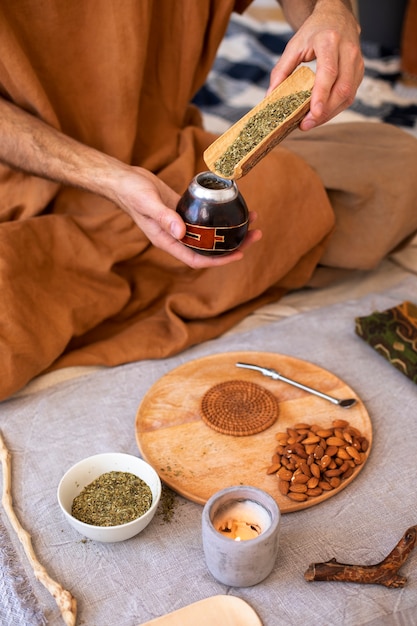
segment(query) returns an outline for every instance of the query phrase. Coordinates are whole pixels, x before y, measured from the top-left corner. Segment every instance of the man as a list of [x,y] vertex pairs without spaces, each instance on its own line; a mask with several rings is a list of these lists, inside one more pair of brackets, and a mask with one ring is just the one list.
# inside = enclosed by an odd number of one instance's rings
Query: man
[[[417,227],[408,217],[416,192],[414,180],[400,210],[393,206],[392,239],[383,241],[372,259],[360,259],[366,240],[360,242],[357,255],[350,255],[349,244],[337,242],[338,226],[334,232],[336,204],[343,217],[358,176],[345,170],[343,195],[335,197],[332,182],[352,160],[352,155],[378,136],[374,128],[328,130],[310,142],[306,134],[276,149],[238,183],[257,224],[243,249],[227,257],[203,258],[180,243],[186,228],[174,208],[193,175],[206,168],[201,155],[215,137],[204,131],[198,111],[188,103],[205,80],[233,10],[244,10],[249,0],[123,0],[90,0],[83,2],[7,0],[0,6],[0,161],[0,277],[2,293],[0,316],[0,349],[3,359],[0,399],[5,398],[41,372],[62,366],[95,364],[114,365],[138,359],[163,358],[225,331],[251,310],[307,283],[318,263],[327,258],[332,265],[369,266]],[[272,89],[302,62],[317,58],[317,71],[310,112],[300,126],[303,131],[323,124],[351,103],[363,74],[358,25],[346,0],[287,0],[281,3],[288,20],[297,31],[271,75]],[[403,134],[380,131],[377,156],[385,163],[394,145],[405,151],[397,169],[404,174],[404,162],[415,164],[416,144]],[[379,201],[372,191],[363,206],[375,222],[375,207]],[[326,145],[324,159],[316,157],[321,145]]]

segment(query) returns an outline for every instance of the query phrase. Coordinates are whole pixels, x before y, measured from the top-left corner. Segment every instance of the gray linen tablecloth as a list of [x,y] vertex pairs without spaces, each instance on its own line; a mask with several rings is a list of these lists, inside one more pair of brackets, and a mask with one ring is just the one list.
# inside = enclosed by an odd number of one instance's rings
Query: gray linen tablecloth
[[[390,552],[408,527],[417,524],[417,387],[354,334],[354,317],[385,309],[407,299],[417,303],[417,280],[412,277],[387,292],[305,313],[247,332],[216,339],[168,360],[136,363],[88,374],[25,397],[14,398],[0,405],[0,427],[13,458],[13,489],[16,511],[24,527],[32,534],[34,547],[44,566],[78,599],[79,623],[85,626],[134,626],[196,601],[219,594],[231,594],[243,598],[256,610],[265,626],[316,624],[354,626],[366,624],[391,625],[417,624],[417,553],[412,553],[401,572],[409,578],[404,589],[388,589],[379,586],[321,582],[307,583],[302,577],[309,563],[335,558],[344,563],[376,564]],[[334,497],[317,506],[283,516],[279,554],[274,571],[262,584],[249,588],[228,588],[216,582],[206,568],[201,541],[201,506],[177,496],[173,520],[167,523],[159,513],[144,532],[129,541],[108,545],[85,540],[66,524],[57,503],[56,491],[60,478],[71,465],[90,454],[116,450],[138,455],[134,426],[136,412],[143,396],[160,377],[180,364],[206,355],[238,350],[250,350],[282,353],[314,362],[337,375],[357,392],[366,405],[373,424],[374,442],[369,460],[354,482]],[[3,542],[9,537],[2,569],[0,623],[5,624],[47,624],[54,626],[63,623],[52,597],[34,578],[21,547],[1,509],[4,527]],[[8,568],[15,568],[26,577],[26,591],[21,595]],[[20,599],[22,620],[14,607],[10,603]]]

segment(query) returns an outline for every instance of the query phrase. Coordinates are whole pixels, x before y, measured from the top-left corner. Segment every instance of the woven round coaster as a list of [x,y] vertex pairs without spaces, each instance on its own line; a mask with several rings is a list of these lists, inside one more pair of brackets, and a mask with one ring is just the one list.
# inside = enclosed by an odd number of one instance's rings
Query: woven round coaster
[[277,399],[270,391],[259,385],[249,381],[237,380],[232,380],[220,383],[210,388],[203,397],[201,403],[202,420],[210,427],[223,434],[238,436],[254,435],[268,428],[277,420],[279,412],[279,404]]

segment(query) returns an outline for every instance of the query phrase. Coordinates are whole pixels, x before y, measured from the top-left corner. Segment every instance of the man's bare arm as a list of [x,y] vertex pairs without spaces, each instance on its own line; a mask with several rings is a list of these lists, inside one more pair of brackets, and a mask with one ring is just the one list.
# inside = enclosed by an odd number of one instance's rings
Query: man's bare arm
[[[286,19],[293,29],[297,30],[302,24],[312,13],[316,5],[321,0],[277,0],[281,6]],[[353,12],[351,0],[340,0],[340,4],[344,5],[348,11]]]
[[185,235],[185,224],[175,210],[180,196],[150,172],[140,167],[132,167],[110,156],[77,141],[53,128],[41,120],[0,97],[0,161],[15,169],[62,184],[83,189],[101,196],[113,202],[128,214],[153,244],[192,267],[197,268],[220,266],[240,259],[245,248],[260,238],[261,234],[258,230],[251,230],[242,248],[229,256],[215,257],[201,256],[181,244],[179,240]]

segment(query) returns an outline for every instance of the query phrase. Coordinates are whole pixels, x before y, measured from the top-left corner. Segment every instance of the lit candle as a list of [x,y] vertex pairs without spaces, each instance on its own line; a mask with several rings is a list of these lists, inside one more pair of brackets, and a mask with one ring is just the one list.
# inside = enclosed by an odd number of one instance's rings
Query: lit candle
[[221,533],[227,537],[236,541],[241,541],[253,539],[259,536],[271,523],[271,518],[266,509],[258,503],[251,500],[237,500],[228,503],[219,509],[213,520],[213,524],[217,531]]
[[277,554],[279,541],[280,511],[274,499],[267,493],[257,488],[249,486],[241,486],[227,488],[213,495],[205,505],[202,518],[202,535],[204,552],[208,569],[218,581],[229,586],[250,586],[258,583],[270,574],[274,566]]

